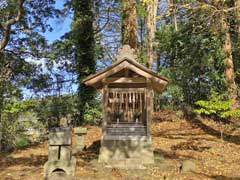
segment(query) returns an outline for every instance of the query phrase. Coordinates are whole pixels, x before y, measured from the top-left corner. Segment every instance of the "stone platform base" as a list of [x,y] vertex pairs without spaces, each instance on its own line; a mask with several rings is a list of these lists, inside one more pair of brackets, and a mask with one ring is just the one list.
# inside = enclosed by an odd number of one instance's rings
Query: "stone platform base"
[[74,157],[72,157],[70,161],[62,160],[49,161],[44,164],[44,178],[46,179],[52,175],[52,173],[56,171],[60,171],[64,173],[68,176],[74,177],[75,176],[76,162],[76,158]]
[[153,164],[154,162],[154,157],[152,147],[152,142],[151,137],[143,136],[104,136],[101,142],[101,146],[99,158],[99,163],[105,163],[107,167],[128,168],[136,169],[140,169],[144,168],[144,164]]

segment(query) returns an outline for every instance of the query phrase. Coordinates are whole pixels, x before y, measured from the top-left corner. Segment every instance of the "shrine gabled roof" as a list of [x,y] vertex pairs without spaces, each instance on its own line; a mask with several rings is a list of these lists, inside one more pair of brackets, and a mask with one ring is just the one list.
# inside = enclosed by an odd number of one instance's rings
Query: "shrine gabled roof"
[[107,68],[93,75],[88,76],[88,77],[82,82],[88,86],[90,86],[94,87],[98,89],[102,89],[104,84],[105,79],[113,75],[122,70],[127,69],[128,69],[143,77],[144,77],[149,80],[150,84],[155,91],[162,92],[165,88],[169,82],[168,79],[159,75],[142,65],[137,62],[131,58],[126,57],[122,56],[119,60]]

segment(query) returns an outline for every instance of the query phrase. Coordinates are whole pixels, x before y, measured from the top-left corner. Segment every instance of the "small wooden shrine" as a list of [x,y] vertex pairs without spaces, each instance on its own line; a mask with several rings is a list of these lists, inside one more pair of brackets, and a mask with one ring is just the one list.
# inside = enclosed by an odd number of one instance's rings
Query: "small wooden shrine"
[[125,166],[129,164],[144,164],[153,162],[153,152],[151,146],[151,142],[150,125],[152,117],[153,105],[153,90],[154,90],[160,93],[164,90],[168,83],[167,79],[158,75],[136,61],[136,56],[133,49],[131,49],[129,45],[124,45],[119,51],[119,53],[116,58],[117,61],[109,67],[100,72],[90,76],[84,80],[84,83],[89,86],[95,87],[97,89],[102,90],[103,96],[103,108],[104,114],[102,127],[103,133],[99,158],[99,162],[104,162],[112,165],[113,166]]

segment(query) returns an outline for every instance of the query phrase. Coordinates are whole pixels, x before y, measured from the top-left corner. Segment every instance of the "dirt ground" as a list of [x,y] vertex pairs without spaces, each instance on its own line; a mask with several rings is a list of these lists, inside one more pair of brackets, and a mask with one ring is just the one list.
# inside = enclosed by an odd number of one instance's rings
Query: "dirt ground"
[[[223,139],[221,139],[221,126],[212,120],[194,119],[189,120],[173,117],[163,118],[165,115],[155,115],[155,119],[152,125],[152,134],[155,160],[155,164],[140,170],[125,170],[113,168],[105,168],[98,164],[97,160],[99,149],[101,133],[101,129],[97,127],[88,127],[88,132],[86,136],[86,147],[83,152],[77,155],[77,180],[184,180],[240,180],[240,131],[232,128],[225,129],[223,132]],[[23,150],[17,150],[9,154],[2,154],[0,157],[0,180],[30,180],[43,179],[43,165],[47,160],[48,146],[47,142],[27,148]]]

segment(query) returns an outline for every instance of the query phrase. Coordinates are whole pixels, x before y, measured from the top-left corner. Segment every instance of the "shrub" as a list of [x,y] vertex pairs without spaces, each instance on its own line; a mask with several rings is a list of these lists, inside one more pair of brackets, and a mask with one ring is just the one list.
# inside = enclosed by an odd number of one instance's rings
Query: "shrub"
[[30,141],[29,140],[26,136],[20,136],[16,138],[15,144],[16,148],[23,148],[29,145]]
[[232,105],[233,105],[232,101],[228,100],[225,99],[224,95],[219,95],[218,93],[214,92],[212,92],[212,94],[210,98],[210,100],[200,100],[195,103],[199,108],[194,110],[195,113],[209,116],[213,116],[221,119],[234,118],[240,118],[240,109],[232,109]]
[[102,119],[102,113],[100,109],[96,108],[91,108],[87,109],[87,110],[84,115],[84,119],[86,122],[84,123],[90,124],[99,125]]
[[25,131],[31,128],[34,129],[44,129],[44,124],[38,121],[37,115],[31,110],[34,106],[35,102],[32,100],[30,100],[22,102],[18,102],[18,101],[14,102],[13,100],[9,100],[5,105],[2,113],[1,120],[1,126],[0,128],[2,132],[2,144],[3,150],[8,151],[15,148],[19,148],[27,146],[29,144],[29,140],[24,136],[23,135]]

